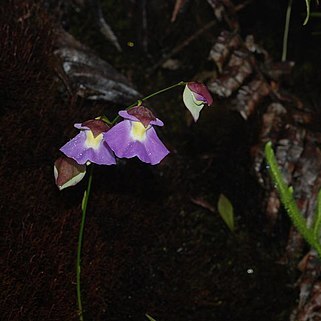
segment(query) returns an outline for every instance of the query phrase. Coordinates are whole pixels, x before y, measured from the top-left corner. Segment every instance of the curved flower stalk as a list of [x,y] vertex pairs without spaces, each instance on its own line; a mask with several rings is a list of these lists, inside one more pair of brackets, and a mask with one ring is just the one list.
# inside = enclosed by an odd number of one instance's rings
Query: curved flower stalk
[[183,94],[183,100],[185,105],[191,113],[193,117],[195,122],[198,120],[200,112],[206,103],[209,107],[213,103],[213,99],[209,91],[206,86],[202,83],[194,82],[188,82],[185,87]]
[[60,150],[67,156],[75,160],[79,164],[88,164],[88,162],[97,164],[102,165],[109,165],[116,164],[115,158],[110,148],[106,142],[105,136],[110,127],[102,120],[95,119],[93,120],[89,120],[81,124],[77,122],[74,126],[78,129],[80,129],[80,133],[63,146]]
[[122,158],[131,158],[137,156],[142,161],[154,165],[159,163],[169,152],[162,142],[159,139],[153,126],[163,126],[163,122],[154,116],[150,110],[142,106],[136,106],[128,110],[123,110],[119,112],[119,115],[125,119],[113,127],[105,134],[106,141],[117,157]]

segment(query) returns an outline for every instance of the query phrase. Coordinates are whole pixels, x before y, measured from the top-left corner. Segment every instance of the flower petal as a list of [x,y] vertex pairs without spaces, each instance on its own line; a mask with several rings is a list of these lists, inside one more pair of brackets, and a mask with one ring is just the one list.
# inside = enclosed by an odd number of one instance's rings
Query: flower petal
[[134,121],[139,121],[138,118],[133,115],[128,114],[127,110],[122,110],[117,113],[122,117],[122,118]]
[[85,144],[86,140],[86,135],[85,131],[81,131],[81,132],[63,146],[59,150],[64,153],[67,156],[73,159],[79,164],[85,164],[88,159],[84,156],[84,151],[86,148]]
[[213,99],[207,87],[203,83],[195,82],[189,82],[188,84],[187,82],[187,87],[195,94],[195,98],[198,100],[204,101],[206,104],[210,106],[213,102]]
[[146,140],[142,143],[144,145],[146,152],[147,156],[148,157],[143,159],[138,156],[141,160],[147,163],[149,163],[153,165],[160,163],[160,162],[165,156],[169,154],[169,151],[161,141],[157,135],[156,131],[152,126],[147,132],[147,136]]
[[150,123],[150,125],[163,126],[164,124],[160,119],[156,118],[156,120],[152,120]]
[[116,164],[116,161],[111,149],[105,141],[101,141],[99,148],[96,150],[92,149],[94,148],[89,148],[85,150],[83,155],[84,159],[87,159],[86,162],[89,161],[96,164],[101,165],[112,165]]
[[157,164],[170,152],[167,149],[159,139],[153,127],[148,128],[146,132],[146,137],[143,141],[135,140],[131,134],[132,121],[128,120],[124,120],[113,127],[105,134],[105,138],[109,145],[118,158],[131,158],[137,156],[141,161],[152,164],[152,165]]
[[139,122],[140,122],[147,128],[151,121],[155,121],[156,119],[156,118],[150,110],[142,105],[138,105],[127,110],[127,113],[137,118]]
[[122,157],[129,158],[136,156],[130,153],[131,146],[134,142],[130,134],[131,126],[131,121],[126,119],[125,119],[111,128],[109,131],[104,134],[105,141],[106,141],[117,157],[122,158]]
[[[125,119],[127,119],[133,121],[141,121],[138,118],[133,115],[129,114],[126,110],[121,110],[123,111],[119,111],[118,114]],[[160,119],[156,118],[155,119],[150,121],[149,124],[152,125],[163,126],[164,124]]]
[[86,144],[87,137],[86,130],[83,130],[76,136],[63,146],[60,150],[67,156],[75,160],[79,164],[84,164],[88,161],[101,165],[111,165],[116,163],[115,159],[108,145],[103,141],[100,142],[99,147],[95,149],[89,148]]

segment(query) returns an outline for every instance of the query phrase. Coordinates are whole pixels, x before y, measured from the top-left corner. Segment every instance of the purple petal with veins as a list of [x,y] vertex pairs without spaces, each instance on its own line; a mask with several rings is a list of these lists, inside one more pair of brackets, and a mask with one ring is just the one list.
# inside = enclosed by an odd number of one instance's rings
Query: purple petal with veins
[[[79,164],[84,164],[88,162],[88,161],[94,163],[101,165],[111,165],[116,163],[114,156],[108,144],[104,141],[102,136],[100,140],[96,141],[99,137],[91,138],[93,135],[90,130],[82,130],[80,133],[63,146],[60,150],[67,156],[75,160]],[[95,144],[92,148],[88,142],[92,142],[92,140]]]
[[[110,147],[118,158],[131,158],[137,156],[142,161],[154,165],[159,163],[169,152],[162,142],[161,142],[152,126],[144,128],[142,123],[126,119],[112,127],[108,132],[104,133],[104,137]],[[121,116],[127,116],[123,112]],[[137,129],[137,136],[135,136],[136,132]]]

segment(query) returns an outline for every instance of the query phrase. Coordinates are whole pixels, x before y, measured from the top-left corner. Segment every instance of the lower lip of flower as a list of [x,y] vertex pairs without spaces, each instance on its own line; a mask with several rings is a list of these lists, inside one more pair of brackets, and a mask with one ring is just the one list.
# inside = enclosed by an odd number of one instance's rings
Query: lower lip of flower
[[132,138],[137,141],[144,141],[146,138],[146,133],[150,126],[147,127],[147,128],[140,122],[133,121],[131,124],[131,131],[130,133]]
[[87,130],[89,131],[86,131],[86,139],[85,144],[87,148],[91,148],[96,150],[98,149],[103,138],[103,134],[102,133],[95,137],[94,136],[91,130]]
[[201,96],[196,94],[192,93],[193,100],[196,105],[200,106],[204,105],[204,102]]

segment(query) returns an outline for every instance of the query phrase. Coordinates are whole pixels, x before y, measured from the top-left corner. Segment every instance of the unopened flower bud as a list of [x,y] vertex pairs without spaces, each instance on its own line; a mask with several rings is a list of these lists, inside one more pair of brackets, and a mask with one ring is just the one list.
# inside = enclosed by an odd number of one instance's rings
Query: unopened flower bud
[[198,120],[200,112],[206,103],[209,107],[213,102],[213,100],[211,95],[209,91],[206,86],[202,83],[194,82],[188,82],[185,87],[183,95],[183,100],[185,105],[191,113],[193,117],[195,122]]
[[86,173],[86,166],[78,164],[75,160],[64,156],[62,156],[55,161],[54,166],[54,172],[55,182],[59,190],[72,186],[76,185],[78,183],[82,180]]

